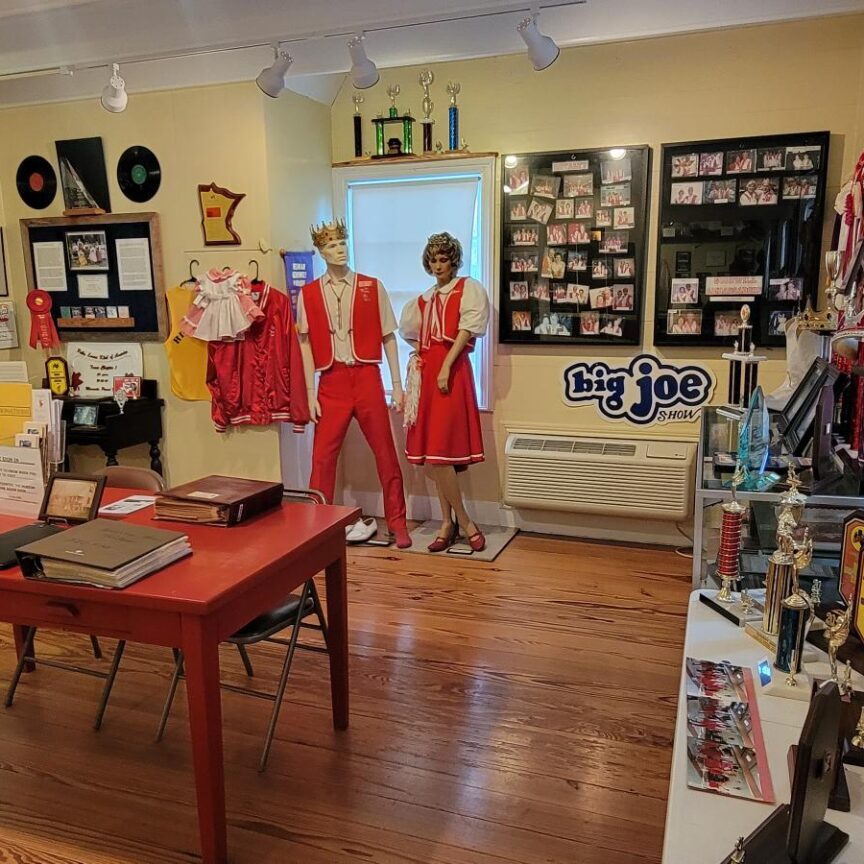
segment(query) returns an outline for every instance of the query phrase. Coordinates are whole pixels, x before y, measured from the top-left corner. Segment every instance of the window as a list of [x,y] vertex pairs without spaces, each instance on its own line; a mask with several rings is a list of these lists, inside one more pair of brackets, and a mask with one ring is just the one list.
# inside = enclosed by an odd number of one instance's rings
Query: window
[[[349,253],[351,268],[380,279],[388,291],[398,320],[405,304],[430,287],[433,280],[423,269],[421,258],[429,234],[447,231],[457,237],[463,246],[464,258],[461,274],[473,277],[486,286],[490,299],[490,331],[494,320],[491,285],[493,240],[492,227],[494,157],[450,161],[433,161],[416,164],[352,167],[336,169],[334,175],[335,213],[344,212],[349,234]],[[477,342],[472,358],[479,408],[489,409],[491,402],[492,333],[488,333]],[[400,361],[404,378],[410,347],[399,338]]]

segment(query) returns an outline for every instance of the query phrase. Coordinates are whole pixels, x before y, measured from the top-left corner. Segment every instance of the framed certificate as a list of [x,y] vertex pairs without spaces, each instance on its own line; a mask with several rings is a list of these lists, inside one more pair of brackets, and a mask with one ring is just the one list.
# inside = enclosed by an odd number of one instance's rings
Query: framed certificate
[[862,544],[864,537],[864,510],[857,510],[852,513],[844,520],[841,552],[840,559],[840,575],[839,590],[846,602],[851,605],[854,600],[859,574]]

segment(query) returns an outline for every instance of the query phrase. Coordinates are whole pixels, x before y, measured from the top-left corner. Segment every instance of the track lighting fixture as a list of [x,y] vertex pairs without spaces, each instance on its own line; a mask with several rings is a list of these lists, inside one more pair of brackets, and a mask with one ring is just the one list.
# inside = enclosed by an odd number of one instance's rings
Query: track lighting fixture
[[558,57],[560,50],[552,38],[541,33],[538,29],[537,25],[538,11],[523,19],[516,28],[528,48],[528,54],[535,71],[541,71],[549,67]]
[[287,52],[282,51],[277,44],[274,48],[274,60],[272,64],[261,71],[255,81],[261,91],[272,98],[277,98],[285,87],[285,76],[288,70],[293,63],[293,59]]
[[353,37],[347,44],[352,61],[351,74],[353,86],[358,89],[367,89],[375,85],[379,80],[380,76],[376,65],[367,57],[364,45],[364,37],[362,33]]
[[112,113],[119,113],[125,110],[128,100],[125,81],[120,75],[119,70],[119,65],[115,63],[112,66],[112,73],[108,83],[103,89],[101,97],[101,104],[104,109]]

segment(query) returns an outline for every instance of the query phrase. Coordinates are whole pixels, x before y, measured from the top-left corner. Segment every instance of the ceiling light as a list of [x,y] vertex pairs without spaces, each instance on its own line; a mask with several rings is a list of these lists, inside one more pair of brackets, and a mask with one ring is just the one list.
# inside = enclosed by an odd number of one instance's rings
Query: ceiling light
[[518,163],[518,158],[514,155],[507,155],[504,161],[505,167],[511,168],[515,167]]
[[280,51],[278,44],[274,49],[274,62],[260,72],[256,79],[256,83],[262,92],[273,98],[278,97],[285,87],[285,76],[288,70],[293,63],[293,59],[286,51]]
[[609,151],[609,155],[611,159],[615,160],[619,160],[625,157],[627,152],[625,148],[614,148]]
[[537,27],[537,13],[523,19],[516,28],[528,48],[528,54],[535,71],[541,71],[549,67],[558,57],[560,50],[554,41],[548,36],[541,34]]
[[128,100],[125,81],[119,74],[119,65],[115,63],[112,66],[112,74],[108,83],[103,89],[101,97],[101,103],[103,108],[112,113],[119,113],[125,110]]
[[348,46],[352,61],[351,74],[353,86],[358,89],[367,89],[375,85],[379,80],[380,76],[376,65],[367,57],[363,43],[364,39],[363,34],[358,34],[348,42]]

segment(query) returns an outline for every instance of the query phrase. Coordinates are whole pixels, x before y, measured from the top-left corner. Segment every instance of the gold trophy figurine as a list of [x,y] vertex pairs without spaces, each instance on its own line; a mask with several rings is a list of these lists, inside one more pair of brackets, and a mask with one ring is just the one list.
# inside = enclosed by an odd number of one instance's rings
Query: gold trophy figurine
[[746,855],[744,847],[744,837],[740,836],[736,842],[733,852],[729,859],[730,864],[744,864]]
[[851,739],[852,746],[859,749],[864,748],[864,709],[862,709],[855,731],[855,733]]
[[848,608],[839,612],[833,611],[827,614],[825,621],[826,626],[825,631],[828,647],[829,661],[832,681],[839,683],[837,664],[837,653],[847,640],[850,632],[850,612]]

